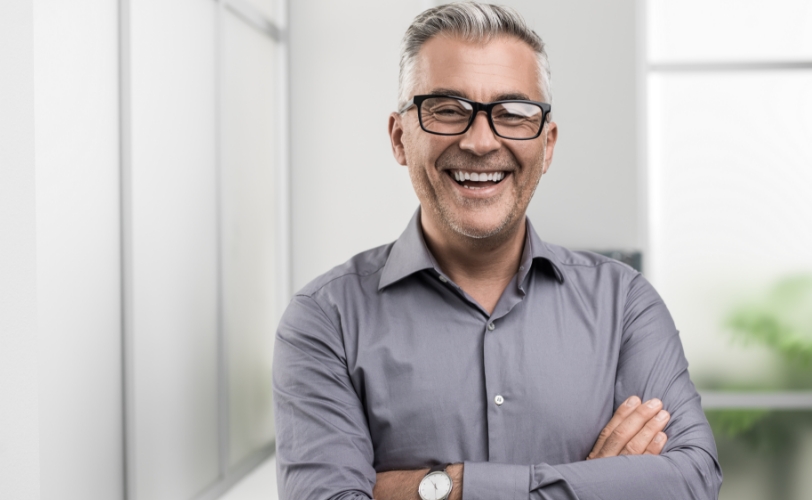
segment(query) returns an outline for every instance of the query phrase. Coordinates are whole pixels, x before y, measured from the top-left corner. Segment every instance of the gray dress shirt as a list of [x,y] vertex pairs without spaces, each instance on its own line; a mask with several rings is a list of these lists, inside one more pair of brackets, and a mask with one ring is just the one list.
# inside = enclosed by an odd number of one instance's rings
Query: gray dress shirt
[[[722,481],[714,440],[689,373],[678,333],[663,301],[641,274],[619,262],[587,252],[575,252],[541,241],[527,220],[527,235],[519,270],[490,314],[442,272],[423,240],[418,211],[401,237],[394,243],[365,252],[316,279],[294,296],[281,321],[276,338],[273,370],[279,494],[283,500],[370,499],[378,471],[421,468],[445,462],[464,462],[463,500],[562,499],[716,499]],[[668,442],[661,455],[625,456],[584,461],[600,433],[620,404],[631,395],[661,399],[672,416],[667,428]]]

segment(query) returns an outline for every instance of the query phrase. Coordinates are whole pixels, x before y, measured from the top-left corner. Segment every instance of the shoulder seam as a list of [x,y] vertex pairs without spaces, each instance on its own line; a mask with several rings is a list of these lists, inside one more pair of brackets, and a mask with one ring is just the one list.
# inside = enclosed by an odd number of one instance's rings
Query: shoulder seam
[[336,334],[340,335],[340,329],[336,327],[331,318],[329,314],[327,314],[323,307],[319,303],[314,297],[303,294],[296,294],[295,297],[301,297],[306,298],[310,300],[318,307],[320,311],[324,316],[324,317],[331,326]]
[[[567,261],[562,260],[551,247],[549,243],[542,240],[541,242],[547,249],[557,262],[568,267],[597,267],[607,263],[618,264],[629,267],[628,265],[618,261],[594,252],[589,252],[607,260],[605,260],[591,264],[584,264]],[[559,248],[561,248],[568,252],[572,253],[575,251],[555,245]],[[549,260],[554,261],[549,257],[544,257]],[[632,268],[633,271],[640,272]]]
[[303,296],[312,298],[312,296],[319,292],[325,287],[334,281],[349,276],[353,276],[366,277],[374,274],[378,272],[385,267],[385,263],[373,271],[366,273],[348,272],[335,277],[320,286],[315,290],[311,293],[305,293],[297,292],[294,296]]

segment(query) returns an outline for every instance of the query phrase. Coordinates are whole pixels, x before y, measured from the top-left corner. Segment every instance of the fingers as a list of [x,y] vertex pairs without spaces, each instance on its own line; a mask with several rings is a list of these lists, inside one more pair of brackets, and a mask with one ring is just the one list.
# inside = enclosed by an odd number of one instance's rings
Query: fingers
[[[635,407],[631,413],[620,421],[608,434],[600,447],[587,458],[600,458],[618,455],[622,453],[629,454],[643,454],[648,448],[650,443],[665,426],[670,417],[666,411],[661,415],[662,403],[659,399],[653,399]],[[654,418],[658,415],[662,418]]]
[[643,454],[659,455],[662,451],[667,441],[667,435],[663,432],[658,432],[647,448]]
[[[597,457],[615,456],[619,455],[632,440],[644,427],[662,408],[662,402],[658,399],[652,399],[643,404],[639,405],[631,415],[621,422],[607,439]],[[644,451],[648,443],[638,452]]]
[[618,408],[612,418],[600,433],[596,442],[587,459],[597,458],[597,455],[603,447],[604,443],[621,422],[623,422],[641,403],[640,397],[635,396],[631,396],[622,404]]
[[638,455],[646,452],[653,442],[656,436],[658,436],[665,427],[670,417],[667,411],[661,409],[653,418],[646,422],[642,429],[628,442],[621,451],[620,454],[625,455]]

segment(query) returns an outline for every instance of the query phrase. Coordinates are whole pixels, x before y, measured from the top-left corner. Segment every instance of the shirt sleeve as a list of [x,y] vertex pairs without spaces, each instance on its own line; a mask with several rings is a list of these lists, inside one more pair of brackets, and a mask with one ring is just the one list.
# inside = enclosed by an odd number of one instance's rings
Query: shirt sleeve
[[371,499],[376,476],[373,466],[373,450],[363,407],[348,374],[342,336],[315,300],[306,296],[296,296],[284,313],[276,337],[273,368],[273,389],[276,438],[277,479],[280,500],[352,500]]
[[584,500],[717,499],[722,480],[714,439],[700,403],[700,398],[688,374],[688,366],[679,336],[669,312],[659,295],[640,274],[631,281],[623,317],[623,334],[615,386],[615,408],[631,395],[639,395],[643,401],[656,397],[661,399],[671,418],[665,431],[669,439],[661,455],[622,456],[558,465],[539,464],[528,466],[481,463],[464,463],[463,500],[521,499],[526,500]]

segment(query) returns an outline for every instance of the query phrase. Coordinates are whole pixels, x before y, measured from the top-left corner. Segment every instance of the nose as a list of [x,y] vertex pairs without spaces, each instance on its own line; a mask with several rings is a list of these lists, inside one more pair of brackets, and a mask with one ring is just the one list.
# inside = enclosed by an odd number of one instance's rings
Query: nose
[[487,115],[484,111],[480,111],[475,117],[473,122],[470,127],[463,136],[459,144],[461,149],[468,151],[478,156],[483,156],[500,148],[501,144],[497,137],[492,130],[488,122]]

